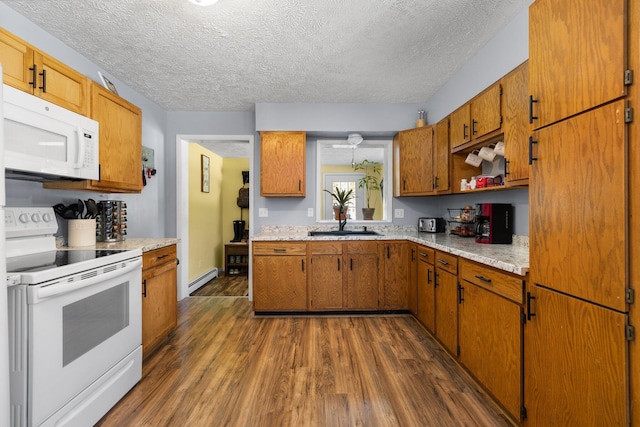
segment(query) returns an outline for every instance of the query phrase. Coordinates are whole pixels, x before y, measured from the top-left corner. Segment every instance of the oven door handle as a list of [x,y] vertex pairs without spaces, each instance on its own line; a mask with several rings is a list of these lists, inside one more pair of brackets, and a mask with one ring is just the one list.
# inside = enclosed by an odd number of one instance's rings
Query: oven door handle
[[64,294],[76,291],[116,277],[124,275],[142,266],[142,259],[138,259],[134,261],[130,261],[126,267],[102,274],[83,280],[77,282],[56,284],[38,288],[33,299],[30,303],[34,304],[42,300]]

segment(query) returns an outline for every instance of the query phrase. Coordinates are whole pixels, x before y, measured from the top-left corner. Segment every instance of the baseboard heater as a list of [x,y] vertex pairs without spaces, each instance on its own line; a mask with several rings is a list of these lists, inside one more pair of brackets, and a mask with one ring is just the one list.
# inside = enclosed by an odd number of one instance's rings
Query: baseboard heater
[[218,268],[214,268],[197,278],[193,281],[189,283],[188,288],[188,293],[191,293],[203,286],[211,280],[218,277],[218,272],[219,272]]

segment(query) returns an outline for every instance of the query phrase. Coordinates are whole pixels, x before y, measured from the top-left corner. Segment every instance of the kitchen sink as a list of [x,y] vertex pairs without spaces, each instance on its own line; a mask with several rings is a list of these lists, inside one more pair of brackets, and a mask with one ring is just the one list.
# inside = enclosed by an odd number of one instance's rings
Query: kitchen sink
[[338,236],[359,235],[380,235],[380,233],[374,231],[366,230],[333,230],[329,231],[309,231],[308,236]]

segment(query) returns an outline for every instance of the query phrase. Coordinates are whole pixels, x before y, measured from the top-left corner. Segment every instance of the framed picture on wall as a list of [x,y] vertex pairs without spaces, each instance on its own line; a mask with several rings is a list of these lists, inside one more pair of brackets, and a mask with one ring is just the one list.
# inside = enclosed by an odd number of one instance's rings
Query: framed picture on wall
[[210,193],[210,161],[209,157],[205,155],[201,155],[201,191],[205,193]]

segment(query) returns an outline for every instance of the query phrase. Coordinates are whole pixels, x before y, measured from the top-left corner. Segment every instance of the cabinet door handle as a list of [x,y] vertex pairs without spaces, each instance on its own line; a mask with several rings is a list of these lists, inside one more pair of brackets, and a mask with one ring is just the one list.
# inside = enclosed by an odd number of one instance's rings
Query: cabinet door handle
[[457,287],[458,285],[458,303],[461,304],[464,300],[463,294],[464,290],[464,287],[458,282]]
[[505,170],[504,175],[505,177],[509,175],[508,166],[510,162],[509,160],[505,158]]
[[305,263],[304,259],[302,260],[301,261],[301,269],[303,273],[305,270]]
[[403,190],[406,191],[406,179],[403,179]]
[[463,139],[467,139],[468,137],[467,131],[468,127],[468,126],[465,122],[463,125]]
[[533,136],[529,136],[529,155],[528,164],[531,165],[532,165],[533,161],[538,160],[538,158],[537,157],[533,157],[533,145],[538,143],[538,141],[534,141],[533,138]]
[[32,71],[32,81],[27,84],[31,85],[35,89],[37,85],[37,81],[36,83],[37,77],[37,68],[36,64],[33,64],[33,67],[31,67],[30,66],[29,71]]
[[434,287],[438,287],[439,286],[438,281],[438,279],[440,275],[437,271],[434,271]]
[[413,247],[411,250],[411,260],[412,262],[415,261],[415,250]]
[[431,283],[432,279],[431,278],[431,269],[429,269],[427,270],[428,274],[427,281],[428,284]]
[[387,251],[387,258],[390,259],[390,246],[388,246],[386,247]]
[[534,116],[533,113],[533,104],[538,102],[538,100],[535,100],[531,94],[529,97],[529,123],[533,125],[533,121],[538,119],[538,116]]
[[437,189],[439,186],[439,177],[437,176],[435,176],[433,185],[433,189]]
[[43,93],[46,93],[46,69],[43,69],[41,73],[38,74],[41,76],[42,76],[42,86],[39,87],[39,89],[41,89]]
[[474,119],[472,119],[472,135],[475,135],[477,133],[476,126],[477,121]]
[[337,266],[339,272],[341,268],[341,262],[339,257],[337,260]]
[[298,185],[298,191],[301,191],[301,180],[299,180]]
[[146,279],[144,279],[142,285],[142,296],[146,298],[147,296],[147,288]]
[[527,308],[527,320],[532,320],[533,316],[534,318],[536,314],[531,311],[531,300],[535,300],[537,298],[533,296],[532,296],[530,292],[527,292],[527,300],[526,304]]
[[450,264],[446,261],[441,259],[438,259],[438,262],[444,265],[448,265]]
[[486,283],[491,283],[491,279],[485,277],[481,275],[475,275],[476,278]]
[[354,259],[350,258],[350,270],[353,271],[353,260]]

